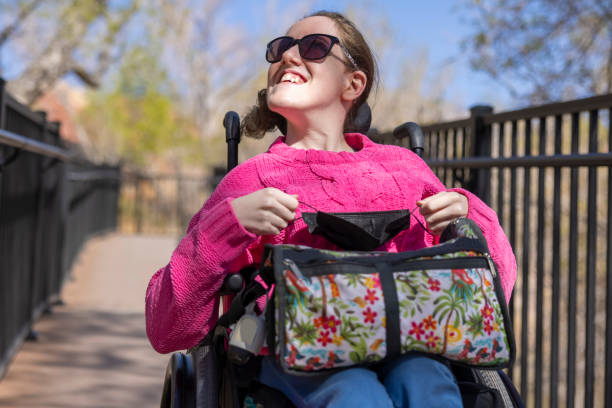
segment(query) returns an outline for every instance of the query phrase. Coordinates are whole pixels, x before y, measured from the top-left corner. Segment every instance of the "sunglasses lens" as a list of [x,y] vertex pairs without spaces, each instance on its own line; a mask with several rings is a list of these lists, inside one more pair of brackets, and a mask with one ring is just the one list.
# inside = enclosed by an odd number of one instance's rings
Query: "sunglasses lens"
[[266,60],[269,62],[276,62],[280,60],[283,53],[292,46],[294,40],[290,37],[279,37],[268,44],[266,55]]
[[300,54],[303,58],[308,59],[314,60],[324,58],[328,54],[331,49],[333,45],[333,40],[329,37],[324,36],[315,34],[304,37],[301,41],[299,46],[300,50]]

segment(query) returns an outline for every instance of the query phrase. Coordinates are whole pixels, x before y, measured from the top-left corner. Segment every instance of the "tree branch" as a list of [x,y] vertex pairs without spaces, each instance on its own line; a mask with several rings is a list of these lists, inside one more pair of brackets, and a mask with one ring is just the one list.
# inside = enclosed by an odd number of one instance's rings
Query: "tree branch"
[[27,19],[27,18],[41,2],[41,0],[34,0],[29,3],[21,7],[20,11],[17,16],[14,22],[5,27],[0,33],[0,48],[5,43],[16,30],[20,24]]
[[88,86],[92,88],[98,88],[100,85],[100,76],[96,73],[91,73],[87,71],[87,69],[80,65],[75,64],[72,68],[71,71],[76,75]]
[[550,0],[534,0],[528,3],[520,1],[481,2],[474,0],[472,7],[477,16],[474,22],[475,30],[469,43],[473,53],[470,59],[475,69],[485,72],[501,83],[520,82],[523,87],[527,84],[531,90],[523,92],[524,96],[530,97],[559,99],[569,84],[582,92],[593,92],[595,83],[601,85],[605,76],[608,88],[612,90],[612,41],[605,36],[606,28],[612,27],[612,18],[608,4],[602,0],[585,2],[577,1],[560,3]]
[[108,23],[109,29],[102,43],[103,44],[97,58],[97,66],[94,74],[95,80],[99,83],[101,78],[108,69],[112,63],[118,60],[124,52],[125,47],[120,47],[119,53],[113,59],[111,56],[111,50],[116,41],[117,36],[121,30],[129,21],[140,8],[141,4],[141,0],[133,0],[131,7],[121,12],[116,21],[109,21]]

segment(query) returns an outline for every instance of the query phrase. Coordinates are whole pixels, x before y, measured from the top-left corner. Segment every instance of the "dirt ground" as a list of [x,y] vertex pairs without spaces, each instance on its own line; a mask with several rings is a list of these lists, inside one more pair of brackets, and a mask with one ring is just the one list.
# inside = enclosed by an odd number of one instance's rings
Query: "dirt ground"
[[109,408],[114,407],[150,407],[159,406],[164,373],[169,356],[157,354],[149,344],[145,333],[144,310],[144,295],[149,278],[160,267],[166,264],[176,243],[175,237],[150,237],[110,234],[90,240],[84,248],[74,266],[72,279],[66,284],[62,293],[64,305],[54,307],[51,314],[44,315],[34,327],[39,334],[38,341],[25,343],[11,364],[5,377],[0,383],[0,407],[64,408],[81,407]]

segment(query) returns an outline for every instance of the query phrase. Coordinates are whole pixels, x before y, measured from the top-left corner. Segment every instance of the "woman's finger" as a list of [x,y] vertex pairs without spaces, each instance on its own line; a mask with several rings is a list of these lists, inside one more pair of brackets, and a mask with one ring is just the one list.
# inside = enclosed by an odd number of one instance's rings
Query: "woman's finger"
[[297,199],[297,195],[293,196],[275,188],[267,188],[266,191],[265,197],[262,203],[262,207],[268,210],[274,211],[278,215],[290,222],[294,217],[294,210],[298,207],[299,203]]
[[428,225],[433,225],[442,222],[449,222],[455,219],[466,215],[461,205],[455,203],[438,211],[424,215],[425,220]]
[[274,233],[278,233],[281,230],[287,227],[288,223],[283,219],[274,213],[272,212],[268,212],[265,216],[265,220],[264,222],[270,226],[272,226],[276,232]]
[[431,213],[438,211],[450,205],[456,198],[453,194],[449,194],[449,192],[441,192],[426,198],[416,203],[419,205],[421,214],[425,215]]
[[268,210],[277,216],[281,218],[287,222],[291,222],[295,217],[295,212],[291,210],[284,205],[279,201],[275,201],[277,202],[272,207],[268,208]]
[[430,231],[437,235],[439,235],[446,227],[452,220],[453,219],[449,220],[445,220],[436,222],[432,224],[428,224],[428,227]]
[[257,217],[257,221],[252,225],[249,228],[250,231],[259,235],[275,235],[279,233],[286,226],[285,222],[274,214],[270,212],[264,212]]
[[439,217],[433,220],[427,221],[427,226],[432,233],[438,235],[446,228],[448,224],[459,217],[452,215],[454,216]]
[[295,211],[297,208],[299,204],[298,197],[298,195],[288,194],[283,192],[279,190],[280,195],[279,193],[277,196],[279,202],[285,207],[291,211]]
[[463,194],[452,192],[441,192],[416,203],[419,205],[421,214],[425,216],[439,212],[448,207],[456,207],[458,212],[458,216],[463,216],[467,215],[468,206],[467,199]]

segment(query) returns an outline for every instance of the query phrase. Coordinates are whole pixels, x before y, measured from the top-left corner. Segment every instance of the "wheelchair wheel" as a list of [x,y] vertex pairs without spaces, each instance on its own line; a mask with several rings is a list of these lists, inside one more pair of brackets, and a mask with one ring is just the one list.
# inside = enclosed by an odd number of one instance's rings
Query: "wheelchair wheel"
[[193,360],[191,355],[178,352],[172,355],[167,366],[161,400],[160,408],[196,408],[196,397],[195,376]]

